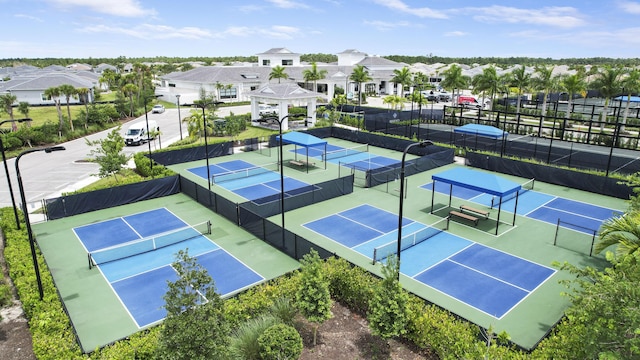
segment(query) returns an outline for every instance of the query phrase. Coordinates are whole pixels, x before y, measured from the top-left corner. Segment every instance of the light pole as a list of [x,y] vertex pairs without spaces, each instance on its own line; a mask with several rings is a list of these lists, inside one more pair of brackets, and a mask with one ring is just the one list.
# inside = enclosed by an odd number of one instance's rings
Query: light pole
[[[10,196],[12,203],[16,224],[16,229],[20,230],[20,222],[14,195],[10,178],[8,167],[6,160],[5,152],[3,143],[0,137],[0,151],[2,155],[2,160],[4,165]],[[33,121],[29,118],[23,118],[25,119],[10,120],[6,120],[0,121],[0,125],[5,124],[3,123],[11,122],[15,121],[20,123],[23,122]]]
[[207,106],[212,106],[210,105],[216,106],[223,102],[214,101],[210,101],[200,100],[202,101],[195,102],[191,105],[198,107],[202,109],[203,124],[203,128],[205,145],[205,155],[207,171],[207,180],[209,193],[211,190],[211,177],[209,165],[209,158],[207,136],[207,126],[205,110]]
[[410,148],[417,146],[423,147],[428,145],[432,145],[434,143],[429,140],[419,142],[410,144],[404,150],[401,162],[400,181],[400,197],[399,204],[398,227],[397,250],[397,260],[398,282],[400,279],[400,266],[401,248],[402,230],[403,208],[404,190],[405,168],[405,161],[406,155]]
[[27,204],[22,181],[19,169],[19,161],[22,156],[29,153],[40,151],[44,151],[48,153],[55,151],[65,150],[65,147],[61,146],[53,146],[55,147],[50,147],[34,149],[29,149],[22,152],[17,156],[15,163],[16,172],[22,204],[22,210],[24,215],[28,237],[30,245],[31,252],[39,293],[40,300],[43,300],[43,290],[35,248],[35,241],[33,237],[31,226],[28,213]]
[[178,113],[179,123],[180,139],[183,140],[182,127],[181,123],[180,104],[180,94],[176,94],[177,103]]
[[280,198],[281,216],[282,238],[282,247],[284,250],[285,244],[285,220],[284,197],[284,186],[283,147],[283,138],[282,125],[285,120],[291,116],[297,116],[295,115],[287,115],[282,118],[274,117],[272,119],[278,122],[279,130],[279,158],[280,180]]

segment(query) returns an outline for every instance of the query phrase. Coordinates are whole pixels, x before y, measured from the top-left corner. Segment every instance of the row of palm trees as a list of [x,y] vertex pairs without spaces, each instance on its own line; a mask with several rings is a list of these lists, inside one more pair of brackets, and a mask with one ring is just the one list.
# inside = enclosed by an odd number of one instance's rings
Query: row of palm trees
[[[363,65],[357,65],[353,70],[348,79],[356,83],[357,83],[358,93],[358,105],[361,106],[362,96],[362,84],[374,80]],[[311,69],[305,69],[303,72],[303,79],[307,82],[313,82],[313,91],[318,91],[317,85],[317,81],[326,78],[327,71],[323,69],[318,69],[316,62],[311,62]],[[275,66],[270,73],[269,80],[278,79],[278,83],[280,83],[281,79],[290,79],[283,66]]]
[[489,97],[493,101],[498,94],[513,94],[517,95],[516,112],[520,113],[521,98],[524,93],[535,91],[542,93],[542,117],[546,114],[549,93],[556,91],[565,92],[568,96],[568,110],[565,115],[568,120],[571,116],[572,102],[576,95],[586,96],[586,90],[596,90],[605,100],[601,116],[601,125],[605,124],[610,99],[618,95],[627,95],[627,100],[622,123],[625,125],[632,95],[640,93],[640,70],[633,68],[628,68],[605,66],[600,68],[592,67],[588,72],[584,66],[574,67],[575,73],[558,75],[553,73],[554,66],[536,65],[533,73],[528,73],[523,65],[508,73],[498,75],[495,67],[491,66],[484,68],[482,73],[471,78],[462,75],[462,69],[455,64],[441,74],[445,77],[441,85],[445,88],[459,90],[468,88],[470,84],[474,93]]

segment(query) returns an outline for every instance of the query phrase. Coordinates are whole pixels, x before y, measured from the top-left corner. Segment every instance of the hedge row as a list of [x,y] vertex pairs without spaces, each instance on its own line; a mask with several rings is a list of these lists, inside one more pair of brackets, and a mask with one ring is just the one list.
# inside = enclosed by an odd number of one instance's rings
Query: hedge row
[[[33,337],[34,352],[39,359],[60,359],[89,358],[81,352],[75,340],[70,323],[54,287],[51,276],[40,254],[38,254],[45,295],[43,301],[39,301],[26,230],[16,230],[12,222],[13,214],[10,208],[0,209],[0,224],[7,238],[5,256],[10,268],[10,274],[17,288],[27,316]],[[429,348],[442,359],[479,358],[523,359],[531,356],[506,346],[500,346],[494,341],[489,344],[483,339],[477,326],[458,318],[440,308],[411,295],[407,310],[409,322],[405,338],[423,349]],[[363,269],[352,266],[343,259],[331,258],[324,263],[324,270],[329,281],[332,298],[365,316],[369,307],[369,300],[380,280]],[[226,317],[232,327],[266,312],[276,299],[284,297],[292,300],[299,283],[299,273],[295,272],[250,289],[234,298],[225,301]],[[129,338],[95,351],[90,358],[113,359],[131,358],[144,359],[154,359],[161,325],[133,335]]]

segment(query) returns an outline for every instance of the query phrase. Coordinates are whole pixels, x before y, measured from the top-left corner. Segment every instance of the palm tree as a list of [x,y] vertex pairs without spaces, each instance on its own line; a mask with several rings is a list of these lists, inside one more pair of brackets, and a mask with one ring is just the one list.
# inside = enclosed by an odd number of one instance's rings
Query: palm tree
[[15,124],[13,112],[13,105],[17,100],[17,96],[14,95],[10,93],[7,93],[3,95],[0,95],[0,105],[5,112],[7,112],[7,113],[12,121],[12,129],[13,131],[17,130],[17,125]]
[[78,88],[77,87],[76,92],[85,106],[85,122],[84,126],[86,130],[88,126],[89,113],[88,108],[88,102],[89,98],[88,97],[90,90],[87,88],[81,87],[83,88]]
[[404,87],[411,84],[412,79],[412,75],[409,68],[405,66],[401,70],[395,69],[393,70],[394,76],[390,81],[396,84],[396,88],[399,84],[401,86],[396,90],[396,95],[403,97]]
[[352,81],[356,82],[358,85],[358,106],[361,107],[362,93],[362,84],[372,80],[372,78],[366,69],[363,65],[356,65],[351,74],[349,78]]
[[383,98],[383,103],[389,105],[390,108],[396,110],[402,110],[404,107],[404,99],[402,96],[394,95],[390,95]]
[[640,212],[635,211],[621,216],[611,218],[605,221],[601,226],[599,240],[595,245],[594,249],[596,254],[601,252],[613,245],[617,245],[615,252],[618,257],[633,253],[640,249]]
[[269,76],[269,80],[274,79],[278,79],[279,84],[281,79],[287,79],[288,75],[286,74],[285,69],[284,67],[278,65],[273,68]]
[[134,84],[128,83],[130,84],[126,84],[122,87],[122,91],[124,95],[129,97],[130,105],[130,116],[133,116],[134,112],[134,105],[133,98],[134,94],[136,94],[138,90],[138,87]]
[[517,104],[516,113],[520,114],[519,113],[521,104],[521,99],[522,95],[529,87],[531,83],[531,74],[526,72],[525,66],[523,64],[521,67],[513,70],[511,74],[511,85],[518,89],[517,94]]
[[586,89],[586,84],[584,80],[584,76],[580,73],[576,73],[576,74],[564,76],[560,78],[559,84],[560,88],[565,91],[568,95],[567,110],[565,116],[566,121],[571,118],[572,104],[573,99],[575,94],[580,93]]
[[51,87],[46,89],[44,93],[45,97],[53,100],[56,107],[57,112],[59,119],[59,137],[61,137],[64,126],[64,122],[60,105],[60,100],[59,98],[61,94],[59,87]]
[[627,121],[627,120],[632,94],[636,94],[640,93],[640,70],[636,69],[631,69],[633,70],[628,71],[625,78],[622,80],[622,84],[623,92],[627,97],[622,123],[620,127],[620,131],[624,131],[624,127]]
[[532,85],[534,89],[538,90],[543,92],[543,101],[540,122],[538,132],[538,136],[542,135],[541,134],[543,125],[546,114],[546,110],[548,97],[549,92],[552,91],[556,84],[556,81],[554,80],[553,73],[554,66],[549,66],[537,65],[535,68],[535,72],[536,76],[532,78]]
[[77,94],[76,88],[74,86],[67,84],[63,84],[58,87],[61,94],[65,96],[66,100],[66,105],[68,113],[68,117],[71,131],[73,132],[74,128],[71,116],[70,109],[70,98],[76,94]]
[[320,80],[325,78],[327,74],[327,70],[323,69],[318,71],[316,62],[312,62],[311,65],[311,69],[307,69],[303,70],[303,77],[305,81],[305,82],[312,81],[314,86],[313,91],[317,92],[317,80]]
[[613,67],[607,66],[599,72],[596,75],[592,85],[605,99],[601,116],[600,131],[603,131],[607,118],[608,107],[610,99],[622,91],[620,78],[624,69],[617,67]]
[[491,66],[483,69],[483,73],[476,75],[471,82],[475,84],[474,89],[475,90],[488,93],[491,100],[491,104],[493,105],[496,94],[504,89],[505,85],[503,80],[507,78],[502,78],[498,75],[495,67]]
[[[468,87],[470,80],[468,77],[462,75],[462,68],[454,63],[453,65],[446,70],[441,73],[444,77],[441,83],[441,86],[446,89],[451,89],[455,98],[459,97],[461,89]],[[457,90],[457,96],[454,91]]]

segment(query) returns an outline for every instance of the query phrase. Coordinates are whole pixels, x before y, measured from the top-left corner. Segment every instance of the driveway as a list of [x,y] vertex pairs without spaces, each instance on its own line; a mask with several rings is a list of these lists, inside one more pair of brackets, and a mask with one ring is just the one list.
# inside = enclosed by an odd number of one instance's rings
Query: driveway
[[[99,168],[97,164],[86,161],[91,148],[86,144],[86,140],[92,141],[106,137],[111,130],[107,130],[62,144],[67,150],[49,153],[37,152],[26,154],[19,159],[20,172],[24,187],[26,200],[31,210],[39,208],[41,200],[57,197],[62,193],[74,191],[96,181]],[[156,114],[148,113],[148,120],[155,120],[160,128],[161,136],[151,143],[151,151],[166,146],[180,139],[180,126],[182,126],[182,137],[188,136],[186,123],[179,122],[177,109],[167,109],[164,113]],[[12,206],[5,170],[3,168],[0,172],[0,207],[8,207]],[[15,158],[7,160],[11,182],[16,203],[19,207],[21,203],[15,168]],[[229,115],[231,111],[237,114],[249,113],[249,106],[239,106],[237,107],[226,107],[218,110],[217,116],[223,117]],[[149,146],[146,144],[138,146],[131,146],[125,147],[124,151],[128,156],[141,151],[149,151]],[[121,133],[123,136],[129,124],[147,121],[144,115],[122,126]],[[180,119],[189,116],[190,108],[180,107]]]

